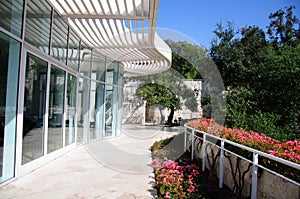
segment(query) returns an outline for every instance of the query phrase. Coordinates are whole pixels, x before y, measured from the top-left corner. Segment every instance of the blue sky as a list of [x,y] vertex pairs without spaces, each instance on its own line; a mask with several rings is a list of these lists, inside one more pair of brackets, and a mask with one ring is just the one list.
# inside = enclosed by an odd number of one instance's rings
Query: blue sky
[[210,42],[214,36],[213,31],[216,27],[216,23],[221,22],[225,25],[227,21],[233,21],[236,29],[242,28],[246,25],[256,25],[265,30],[269,22],[268,18],[269,14],[287,6],[293,5],[297,6],[293,13],[300,19],[300,0],[160,0],[158,9],[157,26],[159,28],[166,28],[180,32],[190,37],[200,44],[207,48],[210,46]]

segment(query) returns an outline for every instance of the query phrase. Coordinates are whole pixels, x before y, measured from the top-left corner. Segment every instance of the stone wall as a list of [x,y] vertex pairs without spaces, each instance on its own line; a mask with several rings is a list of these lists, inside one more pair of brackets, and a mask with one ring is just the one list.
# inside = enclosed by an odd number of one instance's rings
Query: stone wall
[[[123,120],[125,123],[144,124],[145,118],[148,124],[160,124],[160,121],[166,120],[169,113],[167,109],[163,111],[164,118],[161,118],[160,110],[156,107],[150,107],[150,111],[151,117],[146,119],[145,116],[145,104],[138,108],[130,115],[130,112],[140,99],[135,95],[135,91],[139,86],[139,82],[130,82],[124,85],[124,91],[123,114]],[[187,80],[183,82],[187,87],[195,91],[197,94],[196,98],[198,106],[198,112],[193,112],[186,108],[183,103],[180,110],[175,111],[174,116],[174,120],[178,120],[180,118],[183,120],[187,120],[195,118],[199,118],[202,117],[201,98],[202,85],[202,81],[198,80],[192,81]]]
[[126,118],[126,121],[124,121],[125,123],[130,124],[144,124],[145,118],[144,110],[144,106],[143,104],[135,110],[133,114],[130,115],[130,117]]

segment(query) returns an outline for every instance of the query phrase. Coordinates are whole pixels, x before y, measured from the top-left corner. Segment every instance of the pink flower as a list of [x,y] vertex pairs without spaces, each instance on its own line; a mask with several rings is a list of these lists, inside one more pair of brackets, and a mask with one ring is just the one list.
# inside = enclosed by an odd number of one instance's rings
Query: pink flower
[[271,150],[267,151],[270,153],[268,154],[275,156],[277,153],[277,151]]
[[152,168],[156,169],[160,167],[161,167],[161,165],[157,159],[154,159],[152,162]]
[[252,131],[247,132],[243,129],[230,128],[222,126],[216,123],[215,123],[213,119],[203,118],[188,122],[188,125],[199,130],[219,136],[224,139],[230,140],[234,142],[240,143],[248,146],[262,151],[278,157],[284,158],[291,161],[296,162],[300,162],[300,140],[292,140],[284,142],[281,142],[266,135]]
[[168,191],[167,193],[166,191],[166,194],[164,198],[166,199],[170,199],[171,198]]
[[289,146],[293,147],[294,145],[294,141],[288,141],[285,143]]

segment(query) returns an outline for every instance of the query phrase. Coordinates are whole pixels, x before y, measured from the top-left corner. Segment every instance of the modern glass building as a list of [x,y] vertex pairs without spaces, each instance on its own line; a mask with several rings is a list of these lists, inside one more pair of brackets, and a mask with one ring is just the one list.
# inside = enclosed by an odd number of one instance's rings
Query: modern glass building
[[158,0],[67,0],[0,0],[0,169],[0,183],[25,174],[63,154],[80,144],[103,139],[119,136],[121,127],[123,80],[124,75],[141,75],[157,73],[169,68],[171,64],[171,50],[158,36],[155,31]]

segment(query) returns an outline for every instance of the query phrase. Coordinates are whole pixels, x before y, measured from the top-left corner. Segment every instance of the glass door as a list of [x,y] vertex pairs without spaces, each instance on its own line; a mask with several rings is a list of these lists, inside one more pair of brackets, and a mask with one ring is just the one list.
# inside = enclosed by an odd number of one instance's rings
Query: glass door
[[54,151],[63,147],[63,118],[64,109],[65,87],[65,77],[66,75],[64,71],[52,65],[51,67],[50,84],[49,100],[48,123],[48,133],[47,152],[49,153]]
[[45,116],[46,99],[47,81],[47,62],[27,52],[26,65],[25,81],[24,90],[24,97],[23,120],[23,128],[22,151],[22,164],[25,164],[43,156],[44,152]]

